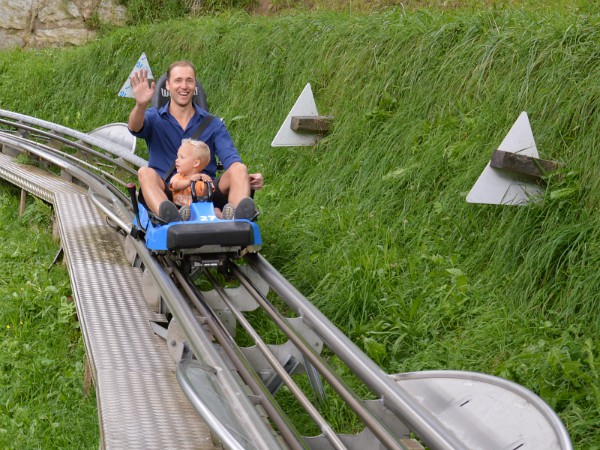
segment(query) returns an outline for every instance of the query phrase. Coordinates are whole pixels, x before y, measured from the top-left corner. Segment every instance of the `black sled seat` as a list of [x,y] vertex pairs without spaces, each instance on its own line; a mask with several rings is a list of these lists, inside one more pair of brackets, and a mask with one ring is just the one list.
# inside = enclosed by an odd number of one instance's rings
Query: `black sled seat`
[[208,245],[219,245],[225,247],[245,247],[255,244],[253,224],[245,221],[220,221],[212,223],[189,223],[175,224],[169,227],[167,234],[167,249],[172,250],[193,249]]

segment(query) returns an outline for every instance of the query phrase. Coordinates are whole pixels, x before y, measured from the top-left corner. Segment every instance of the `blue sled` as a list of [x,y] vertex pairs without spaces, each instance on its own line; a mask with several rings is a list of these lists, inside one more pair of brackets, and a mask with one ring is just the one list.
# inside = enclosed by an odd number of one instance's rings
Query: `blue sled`
[[139,216],[139,224],[136,216],[134,220],[134,226],[145,233],[146,246],[149,250],[158,252],[167,251],[177,251],[197,253],[209,253],[213,254],[224,253],[257,252],[263,244],[258,224],[245,219],[223,220],[216,218],[213,202],[195,202],[190,205],[191,215],[190,220],[158,225],[150,220],[147,209],[138,202]]

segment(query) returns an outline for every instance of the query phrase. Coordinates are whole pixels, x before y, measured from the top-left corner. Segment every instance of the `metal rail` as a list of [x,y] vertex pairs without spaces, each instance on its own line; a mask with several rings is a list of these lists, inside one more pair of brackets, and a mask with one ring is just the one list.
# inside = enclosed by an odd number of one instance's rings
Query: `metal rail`
[[116,146],[107,147],[106,141],[55,123],[50,122],[26,115],[17,113],[11,111],[0,109],[0,117],[14,120],[14,126],[29,131],[31,126],[52,131],[56,136],[69,137],[81,142],[88,145],[88,149],[95,147],[106,151],[138,167],[147,166],[146,160],[116,147]]
[[[263,420],[255,413],[256,409],[247,396],[240,394],[239,382],[233,378],[225,368],[230,363],[223,360],[200,327],[190,303],[207,316],[210,310],[202,306],[201,295],[190,290],[190,283],[184,282],[178,268],[165,258],[158,260],[150,254],[140,241],[132,241],[135,249],[141,260],[141,265],[150,272],[170,311],[182,327],[193,354],[218,375],[224,398],[234,406],[240,428],[253,430],[251,434],[256,440],[256,448],[275,448],[280,445],[272,440],[272,432],[266,429]],[[51,163],[89,186],[92,198],[109,218],[128,233],[134,215],[108,182],[89,172],[89,164],[72,156],[57,154],[57,150],[42,142],[35,143],[24,137],[3,133],[3,142],[11,147],[34,155]],[[386,448],[399,449],[406,448],[363,403],[335,374],[309,346],[305,344],[281,316],[277,316],[277,321],[296,345],[301,346],[307,358],[334,387],[350,405],[352,409],[384,444]],[[248,367],[248,362],[243,362],[243,356],[223,326],[213,325],[213,330],[220,336],[222,345],[229,349],[229,358],[240,372],[245,374],[244,382],[253,387],[254,394],[262,397],[261,406],[266,409],[289,448],[307,448],[300,435],[293,427],[263,386],[256,382],[256,377]],[[43,140],[57,139],[95,157],[102,157],[108,162],[112,159],[80,143],[72,143],[61,135],[78,138],[82,142],[87,142],[110,152],[105,143],[87,137],[64,127],[13,113],[0,111],[4,115],[19,122],[0,120],[2,124],[26,131]],[[244,321],[244,326],[254,338],[272,366],[315,421],[324,435],[335,449],[347,448],[335,432],[292,379],[248,323]],[[206,411],[204,417],[225,444],[235,447],[239,442]],[[230,262],[239,281],[247,285],[255,298],[260,298],[260,294],[248,284],[248,280]],[[171,276],[167,275],[166,269],[177,278],[182,289],[176,286]],[[227,302],[227,293],[216,285],[223,299]],[[32,125],[49,127],[50,133],[33,127]],[[184,298],[181,291],[187,290],[188,298]],[[216,281],[205,271],[211,281]],[[218,319],[211,322],[217,325]]]
[[[358,448],[365,443],[375,448],[406,449],[412,445],[405,441],[407,430],[414,432],[431,449],[458,449],[469,448],[463,436],[430,411],[400,382],[402,377],[390,377],[338,329],[259,254],[246,254],[244,258],[248,265],[289,308],[297,314],[301,323],[325,343],[328,347],[371,392],[379,400],[379,406],[360,398],[327,363],[292,322],[280,312],[235,261],[228,260],[223,268],[228,269],[251,298],[283,333],[302,357],[306,371],[316,370],[319,374],[364,424],[365,430],[359,440],[353,440],[353,436],[337,434],[291,376],[293,369],[286,368],[272,347],[267,345],[238,307],[228,288],[220,285],[210,267],[199,264],[190,271],[190,266],[166,255],[151,255],[141,241],[130,239],[131,244],[137,256],[137,265],[149,273],[169,315],[174,318],[184,335],[180,342],[187,351],[182,353],[177,372],[177,377],[185,394],[213,431],[227,448],[255,448],[259,449],[292,448],[337,449]],[[135,166],[146,165],[144,160],[110,147],[106,142],[58,125],[15,113],[0,110],[0,115],[14,121],[0,119],[0,124],[32,134],[27,138],[8,132],[0,132],[0,142],[18,151],[31,153],[57,167],[89,187],[91,199],[116,226],[130,233],[133,216],[130,202],[113,183],[123,184],[105,171],[92,170],[89,163],[70,155],[66,156],[49,146],[47,141],[58,139],[64,144],[133,173],[121,160],[127,161]],[[302,437],[272,393],[266,387],[245,350],[237,345],[229,327],[223,324],[193,280],[199,273],[208,281],[225,307],[250,337],[279,380],[287,387],[317,426],[325,442]],[[548,417],[561,449],[571,449],[568,435],[562,424],[537,396],[530,401]],[[529,399],[527,392],[524,388],[519,394]],[[266,424],[265,413],[275,429]],[[221,344],[216,347],[213,338]]]
[[[218,382],[225,399],[236,413],[237,424],[235,426],[240,429],[248,430],[254,448],[279,448],[280,444],[276,441],[273,434],[240,384],[233,376],[217,350],[199,327],[193,312],[169,276],[141,242],[133,241],[145,268],[151,272],[163,296],[167,300],[170,311],[182,325],[195,355],[202,355],[202,361],[214,371],[218,378]],[[34,142],[6,133],[0,133],[0,142],[14,150],[30,153],[60,168],[88,186],[99,206],[103,206],[110,219],[125,230],[130,232],[130,225],[133,220],[133,214],[120,200],[105,183],[98,180],[96,176],[56,155]],[[225,444],[234,448],[238,445],[237,438],[217,421],[206,421]]]
[[[265,258],[258,254],[246,255],[246,259],[259,274],[265,279],[278,295],[318,333],[333,352],[347,364],[357,376],[361,378],[374,393],[383,398],[384,404],[405,421],[414,432],[423,439],[428,446],[438,449],[457,449],[464,448],[430,413],[425,410],[400,387],[353,343],[267,262]],[[334,386],[336,381],[331,380]],[[267,303],[263,307],[268,308]]]
[[[260,336],[241,312],[239,312],[233,303],[228,297],[226,292],[219,284],[209,271],[205,269],[203,274],[213,285],[221,298],[234,314],[237,321],[250,336],[271,365],[282,379],[284,383],[296,398],[312,419],[316,422],[324,436],[329,440],[333,448],[338,449],[344,449],[346,448],[330,425],[313,405],[306,395],[298,386],[282,365],[269,349],[266,343]],[[248,287],[253,296],[260,297],[260,292],[255,288],[249,284],[243,284]],[[235,274],[238,279],[251,282],[236,268]],[[303,348],[308,352],[313,351],[310,346],[303,343]]]

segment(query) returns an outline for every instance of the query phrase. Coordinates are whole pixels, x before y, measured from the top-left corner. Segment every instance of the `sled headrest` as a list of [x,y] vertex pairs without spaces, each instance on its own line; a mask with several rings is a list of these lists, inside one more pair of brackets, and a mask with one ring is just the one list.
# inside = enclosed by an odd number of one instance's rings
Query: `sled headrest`
[[[150,105],[160,108],[168,102],[170,97],[170,93],[166,88],[167,75],[165,72],[156,83],[156,88]],[[196,87],[192,101],[203,109],[208,111],[207,101],[205,92],[201,83],[196,78]]]

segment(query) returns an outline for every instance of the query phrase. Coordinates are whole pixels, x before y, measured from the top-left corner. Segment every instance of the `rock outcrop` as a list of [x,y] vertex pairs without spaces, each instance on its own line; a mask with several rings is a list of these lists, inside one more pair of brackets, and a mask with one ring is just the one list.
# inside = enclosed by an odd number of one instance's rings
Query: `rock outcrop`
[[0,0],[0,50],[16,48],[38,48],[81,44],[94,38],[96,34],[94,27],[98,22],[120,25],[124,24],[126,11],[124,6],[116,4],[115,0]]

